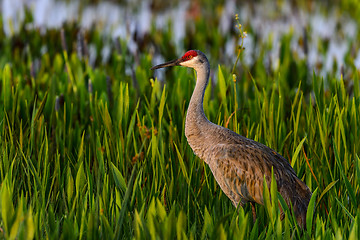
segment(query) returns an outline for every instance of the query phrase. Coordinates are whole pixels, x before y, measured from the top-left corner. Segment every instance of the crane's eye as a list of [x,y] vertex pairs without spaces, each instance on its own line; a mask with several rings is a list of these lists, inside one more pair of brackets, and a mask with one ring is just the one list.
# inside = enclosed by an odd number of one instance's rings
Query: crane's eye
[[193,57],[194,56],[190,55],[189,54],[188,59],[192,59]]

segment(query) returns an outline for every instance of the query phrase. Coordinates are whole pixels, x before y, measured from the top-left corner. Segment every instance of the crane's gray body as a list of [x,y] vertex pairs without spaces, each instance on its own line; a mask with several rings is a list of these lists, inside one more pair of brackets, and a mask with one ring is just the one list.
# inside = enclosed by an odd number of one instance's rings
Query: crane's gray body
[[270,186],[271,178],[272,167],[277,184],[278,190],[289,206],[292,203],[295,215],[300,226],[305,227],[307,208],[312,194],[308,187],[298,177],[287,160],[275,151],[268,147],[255,141],[242,136],[228,129],[210,122],[206,117],[203,110],[203,100],[206,87],[208,83],[210,68],[209,63],[205,55],[200,51],[196,50],[198,56],[184,62],[177,60],[176,65],[180,65],[190,67],[195,69],[197,73],[197,82],[188,107],[185,126],[185,133],[188,143],[197,156],[208,164],[215,178],[222,190],[229,198],[235,206],[249,202],[255,202],[259,204],[263,204],[263,181],[265,176],[268,186]]

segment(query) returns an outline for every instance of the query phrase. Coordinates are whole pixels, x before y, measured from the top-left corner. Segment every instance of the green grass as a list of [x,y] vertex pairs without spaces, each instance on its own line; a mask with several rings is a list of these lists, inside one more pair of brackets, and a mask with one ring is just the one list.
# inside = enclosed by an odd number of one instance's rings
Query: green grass
[[[250,205],[236,209],[222,192],[205,163],[195,157],[184,136],[184,125],[187,106],[195,83],[193,71],[177,66],[166,71],[166,83],[152,77],[151,65],[152,54],[142,50],[137,60],[125,51],[112,53],[109,63],[103,65],[98,58],[94,68],[89,65],[87,56],[80,58],[74,49],[66,50],[61,46],[60,31],[53,30],[42,36],[36,31],[25,30],[11,38],[1,37],[1,49],[7,49],[0,57],[0,147],[2,154],[0,158],[0,238],[13,239],[78,239],[127,239],[131,238],[172,239],[286,239],[293,238],[340,239],[359,239],[360,159],[360,97],[358,72],[352,62],[348,66],[352,74],[350,80],[344,80],[333,74],[325,78],[309,73],[304,61],[297,59],[285,48],[290,45],[291,34],[281,41],[283,48],[279,71],[268,73],[260,58],[250,69],[236,67],[235,76],[231,73],[233,66],[227,66],[215,61],[220,53],[215,51],[226,39],[216,31],[202,31],[207,25],[199,19],[195,26],[205,35],[194,36],[194,43],[207,39],[216,39],[214,47],[206,46],[202,50],[208,54],[216,80],[212,78],[205,97],[205,112],[210,120],[272,147],[288,159],[298,175],[314,192],[307,220],[307,231],[302,231],[297,227],[290,210],[286,211],[285,219],[280,221],[278,203],[286,210],[282,197],[276,194],[276,184],[264,189],[264,194],[273,198],[265,197],[265,206],[256,206],[258,220],[253,224]],[[167,59],[175,58],[169,32],[154,33],[154,42]],[[76,26],[65,26],[67,47],[76,42]],[[101,48],[102,40],[96,31],[90,31],[87,39]],[[134,76],[126,74],[125,67],[134,65]],[[49,51],[41,56],[40,49],[43,44]],[[119,40],[122,49],[126,49],[126,42]],[[40,67],[36,70],[34,61],[41,61]]]

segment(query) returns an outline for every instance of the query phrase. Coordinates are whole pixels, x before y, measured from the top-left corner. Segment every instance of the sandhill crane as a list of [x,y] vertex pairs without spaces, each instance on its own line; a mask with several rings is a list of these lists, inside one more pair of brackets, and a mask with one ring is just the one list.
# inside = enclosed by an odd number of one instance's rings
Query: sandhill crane
[[303,229],[306,225],[306,214],[308,205],[312,194],[307,185],[298,178],[295,172],[287,160],[274,150],[260,143],[240,135],[228,129],[210,122],[205,115],[203,108],[203,100],[209,77],[210,67],[208,60],[204,53],[198,50],[190,50],[184,54],[181,58],[152,67],[152,70],[166,67],[179,65],[195,69],[197,76],[196,84],[187,111],[185,127],[185,134],[188,142],[193,151],[197,156],[208,164],[217,182],[223,191],[235,206],[242,205],[248,202],[252,203],[254,218],[255,221],[255,214],[254,203],[263,204],[263,181],[265,176],[267,184],[270,186],[271,176],[271,169],[273,168],[274,176],[276,180],[279,192],[285,200],[289,207],[291,202],[298,223]]

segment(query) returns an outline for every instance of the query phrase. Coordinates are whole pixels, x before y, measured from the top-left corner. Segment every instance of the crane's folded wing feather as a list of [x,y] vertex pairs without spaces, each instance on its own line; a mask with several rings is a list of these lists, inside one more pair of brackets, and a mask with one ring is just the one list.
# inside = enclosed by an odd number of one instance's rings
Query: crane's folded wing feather
[[213,174],[223,191],[232,201],[236,206],[240,200],[243,204],[248,201],[256,202],[263,205],[263,180],[265,176],[268,185],[270,185],[271,177],[271,169],[273,168],[275,178],[278,185],[278,189],[280,193],[286,193],[292,190],[291,188],[296,182],[296,174],[286,159],[276,152],[264,145],[258,143],[254,144],[252,140],[244,138],[241,144],[218,144],[209,149],[210,158],[208,164]]

